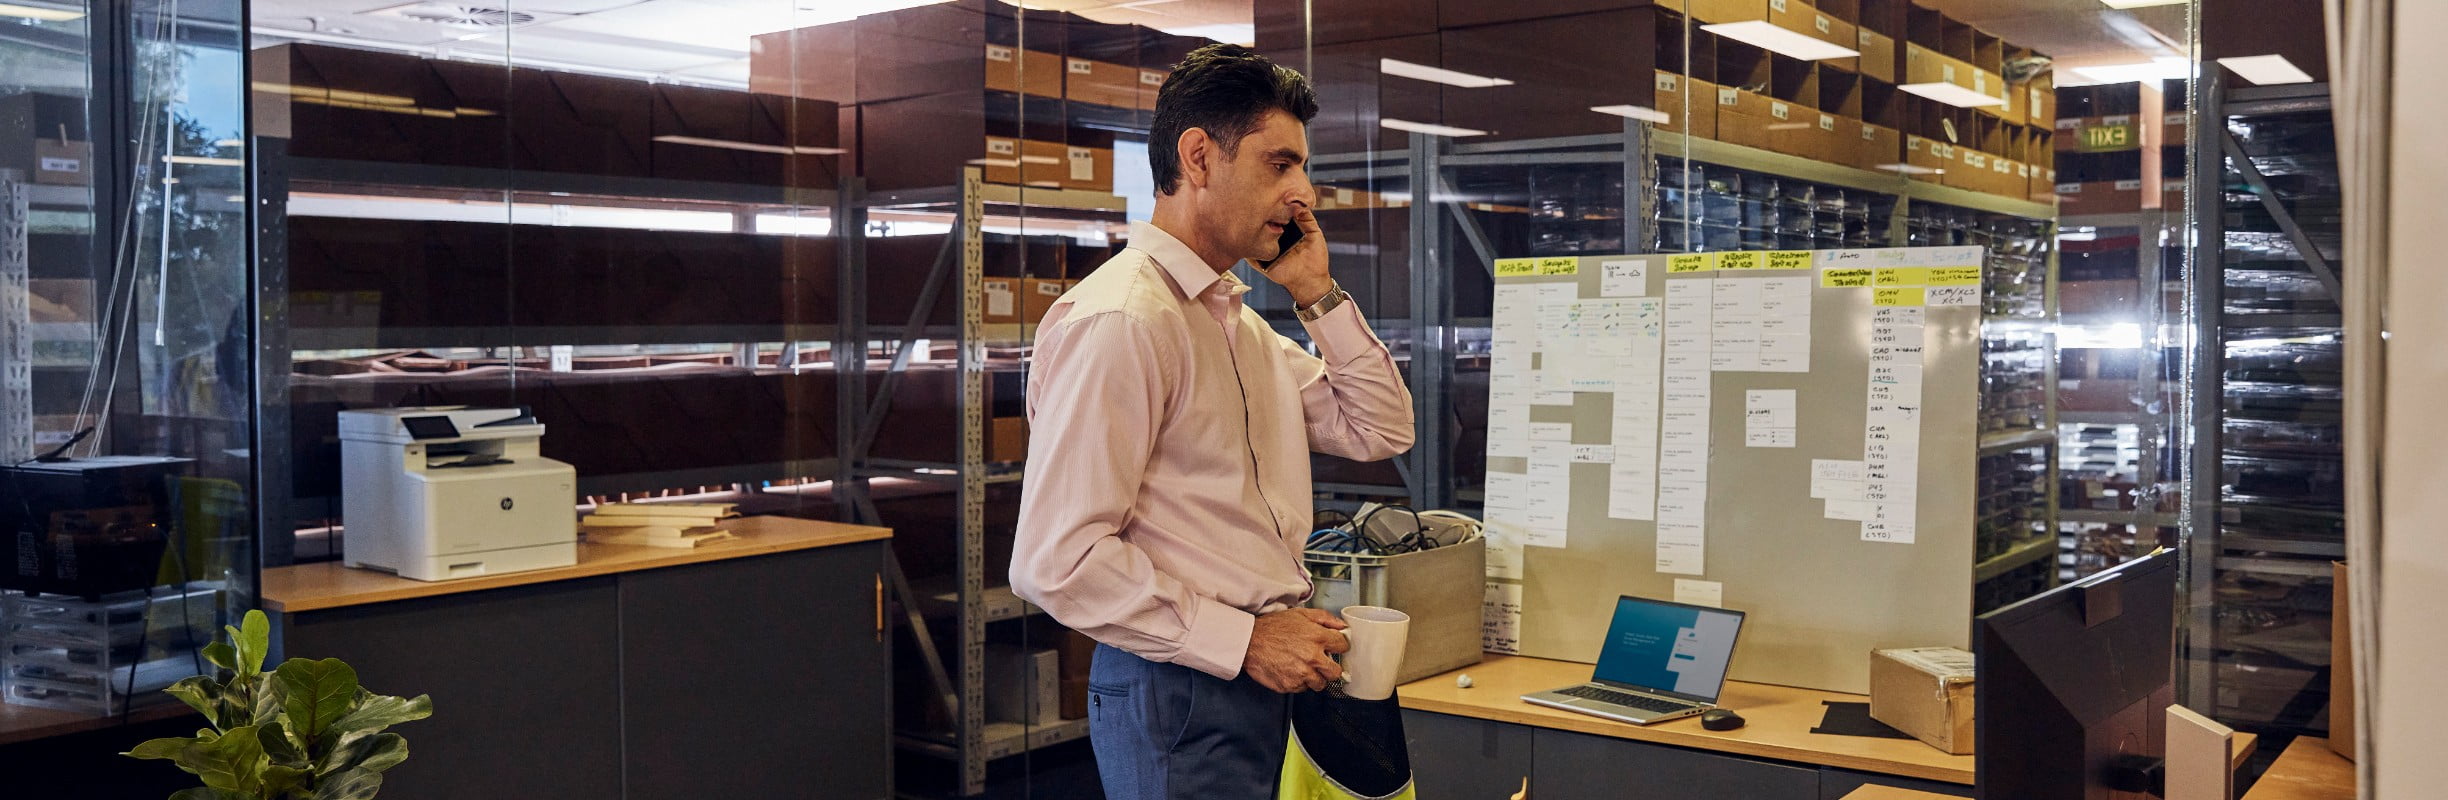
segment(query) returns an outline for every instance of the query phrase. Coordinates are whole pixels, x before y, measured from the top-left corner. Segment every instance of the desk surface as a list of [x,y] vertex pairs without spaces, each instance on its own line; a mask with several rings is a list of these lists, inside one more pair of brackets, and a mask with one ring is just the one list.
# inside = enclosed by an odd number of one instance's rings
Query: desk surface
[[289,613],[338,608],[550,582],[840,545],[889,538],[890,529],[774,516],[756,516],[725,521],[722,526],[737,537],[692,549],[665,548],[580,542],[576,565],[439,582],[419,581],[377,571],[348,568],[335,561],[265,570],[261,582],[261,603],[267,610]]
[[[1824,717],[1824,701],[1868,702],[1864,696],[1728,681],[1720,704],[1745,716],[1746,727],[1726,732],[1706,731],[1695,717],[1642,727],[1526,703],[1519,696],[1589,680],[1588,664],[1492,654],[1483,663],[1400,686],[1401,703],[1404,708],[1670,745],[1966,785],[1973,784],[1973,756],[1949,755],[1917,740],[1815,734],[1808,732]],[[1475,688],[1459,689],[1454,679],[1462,672],[1471,675]]]
[[2325,739],[2313,737],[2299,737],[2293,741],[2245,796],[2245,800],[2351,800],[2357,796],[2357,778],[2355,764],[2330,750]]

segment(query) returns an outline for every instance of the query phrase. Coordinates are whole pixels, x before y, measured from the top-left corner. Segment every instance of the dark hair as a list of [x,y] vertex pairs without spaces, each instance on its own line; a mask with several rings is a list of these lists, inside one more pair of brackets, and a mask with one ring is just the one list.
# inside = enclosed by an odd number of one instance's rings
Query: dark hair
[[1240,141],[1255,130],[1267,111],[1282,110],[1305,124],[1317,116],[1318,104],[1310,81],[1298,71],[1278,65],[1247,47],[1220,43],[1199,47],[1177,64],[1158,93],[1148,151],[1152,175],[1159,194],[1171,195],[1177,190],[1181,173],[1178,145],[1180,135],[1192,128],[1204,129],[1228,157],[1234,154]]

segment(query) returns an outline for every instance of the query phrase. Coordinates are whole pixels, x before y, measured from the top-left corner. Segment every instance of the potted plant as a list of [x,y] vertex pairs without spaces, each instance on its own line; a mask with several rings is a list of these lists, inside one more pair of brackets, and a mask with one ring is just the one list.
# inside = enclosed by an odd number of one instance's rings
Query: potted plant
[[206,675],[187,678],[165,689],[202,714],[212,726],[191,737],[152,739],[123,754],[136,758],[170,760],[205,784],[173,794],[171,800],[360,800],[376,796],[383,772],[408,758],[405,739],[383,728],[431,716],[430,697],[409,699],[373,694],[360,686],[354,669],[339,659],[290,659],[269,672],[263,669],[269,646],[269,622],[261,611],[249,611],[237,628],[226,628],[231,639],[210,644],[201,653],[227,676]]

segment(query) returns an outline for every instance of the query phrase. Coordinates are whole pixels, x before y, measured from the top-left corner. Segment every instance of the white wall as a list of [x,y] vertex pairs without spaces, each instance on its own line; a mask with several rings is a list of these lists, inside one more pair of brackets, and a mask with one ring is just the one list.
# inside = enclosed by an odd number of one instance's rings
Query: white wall
[[2394,5],[2389,244],[2392,255],[2386,271],[2385,386],[2381,424],[2380,582],[2372,759],[2376,773],[2371,797],[2393,800],[2440,797],[2448,788],[2448,693],[2438,684],[2448,673],[2448,524],[2448,415],[2441,412],[2448,395],[2448,266],[2439,260],[2448,226],[2448,148],[2441,148],[2437,131],[2448,130],[2448,103],[2439,99],[2436,51],[2448,32],[2448,2],[2399,0]]

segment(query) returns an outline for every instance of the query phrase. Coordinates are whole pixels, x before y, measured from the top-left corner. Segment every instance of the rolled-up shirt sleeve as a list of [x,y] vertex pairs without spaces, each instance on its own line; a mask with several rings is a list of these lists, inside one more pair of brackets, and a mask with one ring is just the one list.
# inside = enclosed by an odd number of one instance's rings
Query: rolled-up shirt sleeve
[[1304,325],[1320,353],[1313,357],[1288,338],[1282,340],[1287,360],[1300,370],[1300,390],[1311,450],[1360,461],[1384,460],[1407,451],[1415,441],[1412,397],[1386,346],[1372,333],[1359,310],[1348,302]]
[[1145,325],[1125,312],[1105,311],[1059,322],[1041,330],[1028,389],[1031,438],[1010,576],[1015,594],[1043,608],[1059,622],[1098,641],[1154,661],[1176,663],[1228,680],[1239,674],[1255,619],[1250,613],[1192,592],[1182,582],[1156,568],[1148,555],[1119,535],[1133,511],[1164,417],[1169,367]]

